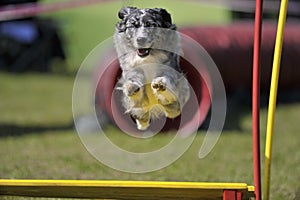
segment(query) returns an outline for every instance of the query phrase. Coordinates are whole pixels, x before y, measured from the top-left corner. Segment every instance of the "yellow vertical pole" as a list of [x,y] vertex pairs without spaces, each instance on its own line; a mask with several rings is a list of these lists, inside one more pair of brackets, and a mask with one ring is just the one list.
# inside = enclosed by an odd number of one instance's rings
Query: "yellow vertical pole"
[[274,124],[274,119],[276,106],[277,92],[279,75],[281,58],[281,54],[284,34],[284,30],[286,18],[287,9],[288,5],[288,0],[281,0],[280,10],[279,15],[277,31],[275,47],[273,63],[272,75],[271,82],[269,102],[268,113],[267,127],[266,136],[265,157],[264,174],[263,197],[264,200],[269,200],[270,182],[271,159],[272,157],[272,140]]

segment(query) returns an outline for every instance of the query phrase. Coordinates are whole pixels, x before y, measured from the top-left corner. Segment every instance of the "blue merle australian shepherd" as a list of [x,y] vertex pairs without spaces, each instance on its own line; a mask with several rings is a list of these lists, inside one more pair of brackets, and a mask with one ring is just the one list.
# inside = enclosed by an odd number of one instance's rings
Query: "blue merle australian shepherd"
[[151,118],[158,118],[162,116],[170,118],[174,118],[180,115],[182,108],[189,98],[190,92],[188,81],[184,76],[179,66],[179,56],[181,52],[180,37],[176,30],[176,26],[172,22],[170,14],[164,9],[159,8],[149,9],[138,9],[134,7],[125,7],[120,10],[118,15],[121,20],[116,26],[116,31],[114,35],[114,41],[120,64],[122,71],[122,76],[118,82],[117,89],[121,89],[123,93],[122,103],[127,112],[135,119],[138,130],[145,130],[149,127]]

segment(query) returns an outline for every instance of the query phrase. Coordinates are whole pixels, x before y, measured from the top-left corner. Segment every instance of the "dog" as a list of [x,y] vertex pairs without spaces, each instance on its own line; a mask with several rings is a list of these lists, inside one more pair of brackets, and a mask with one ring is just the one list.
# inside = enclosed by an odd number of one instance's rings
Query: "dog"
[[114,43],[122,73],[121,77],[118,81],[116,89],[122,90],[123,94],[122,105],[135,121],[139,130],[146,130],[150,125],[150,120],[164,116],[168,118],[175,118],[181,114],[181,110],[188,100],[190,95],[190,90],[188,82],[179,65],[179,56],[182,52],[180,42],[180,36],[176,29],[176,25],[172,23],[171,15],[166,10],[161,8],[145,9],[139,9],[135,7],[123,7],[118,14],[120,20],[116,25],[116,30],[114,36]]

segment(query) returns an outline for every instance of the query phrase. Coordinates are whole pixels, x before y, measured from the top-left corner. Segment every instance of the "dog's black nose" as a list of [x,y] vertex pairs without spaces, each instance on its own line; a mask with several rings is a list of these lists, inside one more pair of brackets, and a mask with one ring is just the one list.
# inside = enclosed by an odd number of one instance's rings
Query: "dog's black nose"
[[146,37],[138,37],[137,40],[138,45],[139,44],[143,44],[146,43],[147,39]]

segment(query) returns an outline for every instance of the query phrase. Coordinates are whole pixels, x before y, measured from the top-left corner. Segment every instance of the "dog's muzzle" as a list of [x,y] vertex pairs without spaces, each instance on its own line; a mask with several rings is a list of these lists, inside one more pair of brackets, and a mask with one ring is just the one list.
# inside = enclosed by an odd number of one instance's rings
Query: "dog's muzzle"
[[136,41],[137,42],[137,46],[142,48],[138,48],[137,51],[138,56],[143,57],[141,58],[148,56],[150,54],[151,48],[145,48],[143,47],[147,47],[149,46],[147,37],[138,37]]
[[137,49],[137,52],[138,56],[143,57],[141,58],[148,56],[150,54],[151,48],[139,48],[141,49]]

